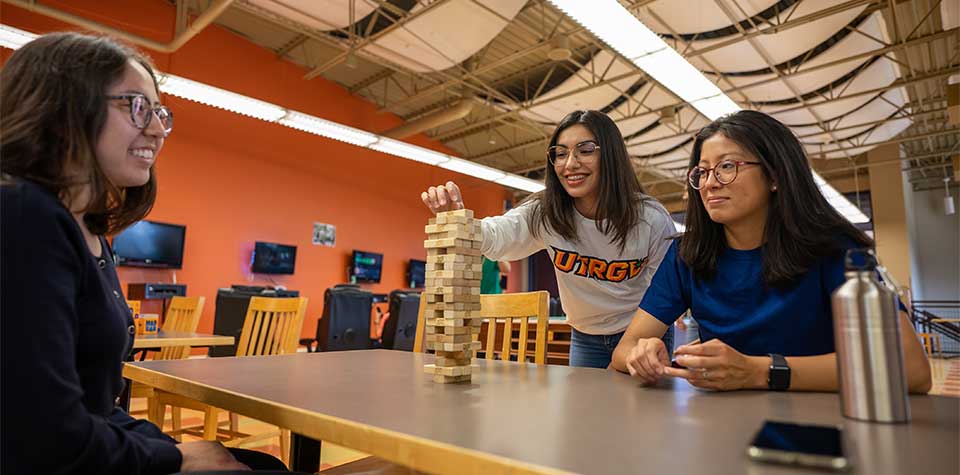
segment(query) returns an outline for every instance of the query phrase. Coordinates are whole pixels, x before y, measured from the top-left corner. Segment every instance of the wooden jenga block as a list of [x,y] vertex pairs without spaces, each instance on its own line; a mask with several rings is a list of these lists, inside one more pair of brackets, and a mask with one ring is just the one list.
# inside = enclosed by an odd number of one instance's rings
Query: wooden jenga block
[[425,341],[424,344],[425,348],[429,350],[433,350],[438,352],[451,351],[478,350],[482,347],[480,341],[474,341],[455,343],[438,342],[430,341]]
[[438,263],[459,262],[477,265],[482,264],[482,256],[478,255],[448,254],[438,253],[430,254],[432,250],[428,250],[427,263]]
[[478,249],[478,251],[481,247],[481,242],[479,241],[473,241],[472,246],[474,249]]
[[473,242],[482,242],[482,235],[479,233],[458,230],[456,231],[448,231],[436,233],[429,235],[433,239],[450,239],[450,238],[463,240]]
[[466,351],[450,352],[443,352],[436,354],[437,358],[446,358],[460,360],[470,360],[474,356],[474,352],[471,350],[464,350]]
[[474,218],[474,214],[472,210],[464,208],[465,209],[461,209],[441,212],[436,214],[439,216],[454,216],[470,218]]
[[457,255],[470,256],[474,256],[478,257],[481,256],[481,252],[479,248],[474,249],[473,247],[428,247],[426,250],[428,258],[433,256],[448,255],[452,254]]
[[[468,333],[466,334],[456,334],[436,333],[426,335],[426,341],[437,343],[468,343],[473,341],[472,335]],[[462,327],[466,329],[470,327]]]
[[435,358],[434,366],[439,367],[446,367],[465,366],[469,366],[471,363],[471,358],[452,358],[439,356]]
[[466,326],[467,324],[465,321],[464,326],[426,326],[426,334],[434,334],[434,333],[447,335],[458,334],[470,334],[472,329],[470,326]]
[[442,310],[442,318],[465,319],[471,319],[482,318],[479,310]]
[[461,271],[478,273],[482,272],[482,265],[462,262],[447,262],[443,263],[427,263],[425,267],[425,272],[440,271]]
[[479,280],[481,276],[481,273],[470,270],[428,270],[424,273],[426,278],[443,279],[452,279]]
[[427,277],[425,280],[425,287],[429,288],[436,287],[461,287],[466,288],[479,287],[480,283],[480,278],[473,279],[457,278],[433,278]]
[[447,384],[454,383],[471,382],[471,375],[454,376],[450,376],[438,375],[434,374],[433,379],[435,383]]
[[481,225],[479,221],[475,221],[472,223],[459,223],[437,224],[429,224],[425,226],[424,231],[427,234],[450,232],[481,233],[482,229]]
[[441,294],[445,295],[467,295],[474,294],[479,295],[479,287],[465,286],[447,285],[445,286],[428,286],[424,288],[423,292],[429,294],[437,295]]
[[478,242],[464,239],[452,238],[445,238],[441,239],[429,239],[424,241],[424,246],[427,250],[436,248],[449,249],[459,249],[457,248],[472,249],[476,244],[476,249],[480,248]]
[[426,324],[429,326],[440,327],[462,327],[466,324],[464,319],[434,318],[426,320]]
[[431,374],[447,376],[459,376],[470,375],[472,372],[472,366],[468,365],[458,366],[447,366],[443,367],[429,364],[424,366],[424,372]]
[[472,224],[474,218],[465,216],[451,215],[444,213],[438,213],[436,217],[436,224],[448,224],[455,223],[468,224]]
[[478,302],[438,302],[427,307],[427,309],[438,310],[474,310],[479,311],[482,305]]

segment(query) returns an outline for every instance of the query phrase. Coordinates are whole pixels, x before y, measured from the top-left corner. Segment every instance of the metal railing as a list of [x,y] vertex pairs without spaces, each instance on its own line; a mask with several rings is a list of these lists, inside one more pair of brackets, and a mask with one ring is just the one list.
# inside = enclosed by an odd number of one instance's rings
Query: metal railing
[[918,300],[913,302],[911,309],[911,319],[918,333],[926,333],[939,336],[941,350],[944,356],[960,356],[960,301],[952,300]]

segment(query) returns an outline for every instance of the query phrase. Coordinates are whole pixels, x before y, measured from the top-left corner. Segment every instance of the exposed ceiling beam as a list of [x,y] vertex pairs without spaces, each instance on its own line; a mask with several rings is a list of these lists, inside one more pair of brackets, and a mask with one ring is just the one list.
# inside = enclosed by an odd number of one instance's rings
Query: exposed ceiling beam
[[18,0],[3,0],[11,4],[29,11],[49,17],[93,31],[104,33],[159,52],[172,53],[176,51],[209,25],[227,9],[236,0],[216,0],[192,23],[168,43],[164,43],[137,35],[79,16],[51,7],[39,4],[34,1]]

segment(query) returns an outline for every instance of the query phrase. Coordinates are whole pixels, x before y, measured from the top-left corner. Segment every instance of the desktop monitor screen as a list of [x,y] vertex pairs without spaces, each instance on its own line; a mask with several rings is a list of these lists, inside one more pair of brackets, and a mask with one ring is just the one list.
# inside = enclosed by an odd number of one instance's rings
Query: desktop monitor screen
[[118,264],[124,266],[180,269],[182,264],[185,236],[185,226],[142,220],[127,228],[114,237],[112,247],[117,259]]
[[251,269],[253,273],[272,274],[294,274],[296,254],[296,246],[285,245],[281,244],[264,242],[256,242],[253,254],[251,258]]
[[358,282],[380,283],[381,275],[383,256],[382,254],[362,251],[354,250],[352,255],[351,264],[351,280]]
[[411,288],[420,288],[425,286],[425,279],[426,261],[411,259],[408,264],[407,281],[410,284]]

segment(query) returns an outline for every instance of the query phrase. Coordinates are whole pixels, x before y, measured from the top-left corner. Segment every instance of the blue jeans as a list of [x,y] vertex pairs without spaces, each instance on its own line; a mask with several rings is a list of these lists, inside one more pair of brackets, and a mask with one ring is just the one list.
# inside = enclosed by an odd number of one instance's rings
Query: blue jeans
[[[624,333],[622,332],[610,335],[590,335],[571,328],[570,366],[598,368],[607,368],[611,361],[613,353]],[[672,357],[674,334],[672,324],[662,338],[669,353]]]

